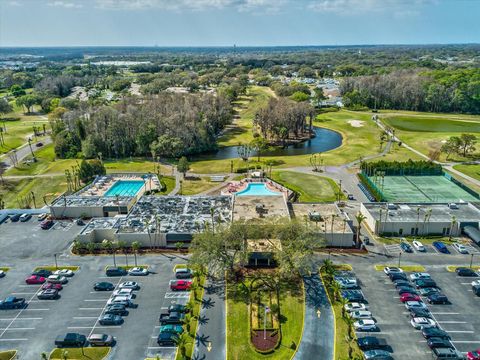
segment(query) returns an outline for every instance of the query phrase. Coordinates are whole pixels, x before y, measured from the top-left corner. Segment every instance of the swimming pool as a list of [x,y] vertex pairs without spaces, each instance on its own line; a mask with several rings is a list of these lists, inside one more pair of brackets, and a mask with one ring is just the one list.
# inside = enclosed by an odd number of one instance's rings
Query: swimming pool
[[120,180],[115,182],[104,195],[108,197],[117,196],[133,196],[137,194],[140,189],[144,186],[144,182],[136,180]]
[[261,183],[252,183],[248,184],[247,188],[241,191],[236,193],[236,196],[278,196],[282,195],[282,193],[269,190],[265,184]]

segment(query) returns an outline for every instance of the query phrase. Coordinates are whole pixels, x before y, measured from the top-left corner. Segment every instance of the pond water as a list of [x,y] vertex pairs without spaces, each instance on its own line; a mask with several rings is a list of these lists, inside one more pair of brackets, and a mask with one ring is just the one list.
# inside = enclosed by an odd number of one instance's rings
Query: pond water
[[[341,146],[342,142],[342,138],[341,134],[335,131],[318,127],[314,127],[315,137],[307,141],[297,144],[288,146],[287,148],[275,147],[268,151],[262,151],[261,156],[286,156],[310,154],[328,151]],[[239,158],[238,152],[237,150],[238,146],[230,146],[221,148],[212,156],[216,159],[222,159]],[[252,150],[251,157],[255,157],[257,152],[253,151]]]

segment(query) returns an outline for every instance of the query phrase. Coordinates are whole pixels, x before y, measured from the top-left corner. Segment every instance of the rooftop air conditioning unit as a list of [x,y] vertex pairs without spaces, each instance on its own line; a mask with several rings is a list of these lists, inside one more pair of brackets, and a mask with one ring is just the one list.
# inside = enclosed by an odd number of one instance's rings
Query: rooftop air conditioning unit
[[455,203],[449,203],[448,205],[450,209],[459,209],[458,205]]

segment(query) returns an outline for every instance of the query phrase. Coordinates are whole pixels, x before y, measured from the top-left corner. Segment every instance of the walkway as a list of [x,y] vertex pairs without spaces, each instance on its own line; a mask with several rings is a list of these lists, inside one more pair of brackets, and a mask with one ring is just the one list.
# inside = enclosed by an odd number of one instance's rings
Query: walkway
[[[32,154],[28,143],[26,143],[16,149],[16,154],[18,163],[21,163],[24,158]],[[37,147],[36,144],[41,143],[45,146],[45,145],[49,144],[53,141],[50,136],[46,136],[40,140],[31,143],[32,148],[35,152],[44,147]],[[4,163],[8,169],[13,166],[13,163],[8,155],[9,154],[5,154],[0,157],[0,162]]]
[[297,360],[305,360],[314,358],[325,360],[334,360],[335,325],[333,311],[327,296],[325,288],[318,274],[315,274],[304,278],[304,283],[306,294],[306,304],[304,326],[302,340],[294,359]]

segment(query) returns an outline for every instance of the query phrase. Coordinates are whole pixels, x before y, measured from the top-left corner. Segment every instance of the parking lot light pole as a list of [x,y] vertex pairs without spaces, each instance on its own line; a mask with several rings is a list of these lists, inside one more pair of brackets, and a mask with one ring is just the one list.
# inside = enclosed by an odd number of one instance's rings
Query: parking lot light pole
[[400,269],[401,262],[401,258],[402,254],[400,251],[398,261],[398,266]]
[[473,262],[474,254],[471,254],[470,267],[471,269],[473,266]]
[[54,256],[54,258],[56,270],[58,270],[57,255],[57,253],[55,253]]

